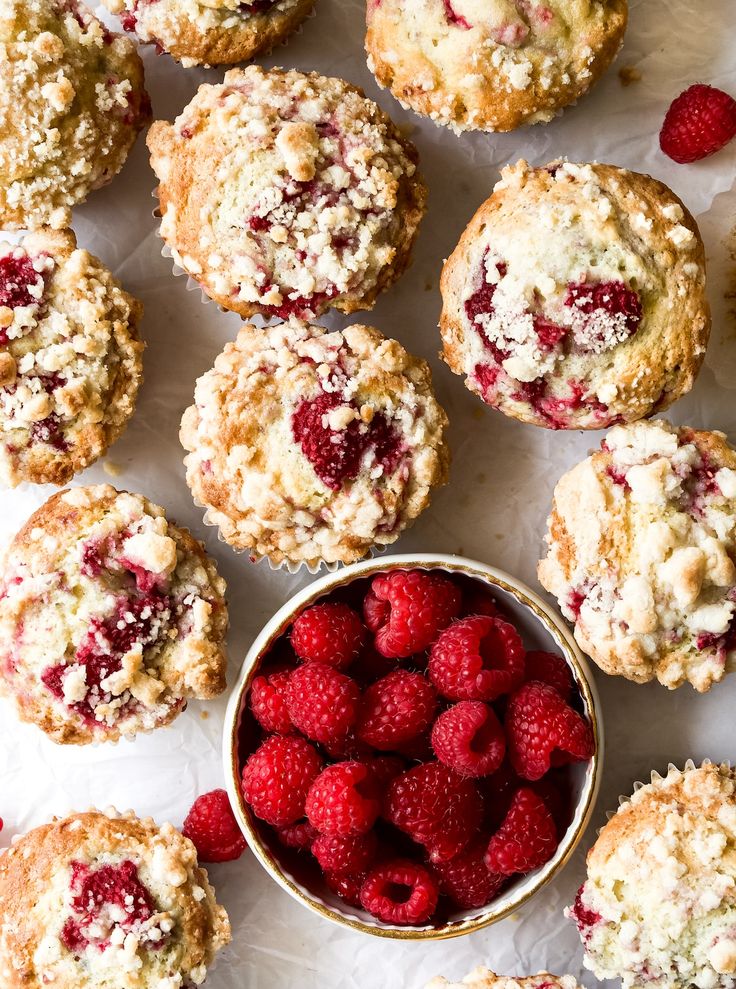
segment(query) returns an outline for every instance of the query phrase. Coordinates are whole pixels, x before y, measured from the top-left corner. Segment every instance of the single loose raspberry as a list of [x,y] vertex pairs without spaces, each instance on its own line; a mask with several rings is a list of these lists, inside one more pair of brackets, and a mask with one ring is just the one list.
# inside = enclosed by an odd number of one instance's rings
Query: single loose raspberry
[[438,759],[461,775],[475,777],[487,776],[499,770],[505,754],[506,742],[503,728],[492,708],[480,701],[462,701],[439,715],[433,727],[431,738],[433,750]]
[[679,95],[673,102],[667,112],[660,134],[660,147],[667,156],[679,163],[689,163],[705,158],[719,151],[736,136],[736,100],[723,91],[704,84],[695,84]]
[[523,787],[517,791],[513,798],[508,812],[500,828],[490,840],[485,858],[486,867],[492,872],[507,876],[517,873],[526,873],[546,863],[554,854],[558,846],[557,830],[553,819],[543,800],[531,788]]
[[366,630],[358,614],[345,603],[334,601],[329,601],[314,606],[306,610],[295,620],[291,635],[291,642],[295,652],[303,661],[321,663],[342,669],[347,667],[359,656],[366,634]]
[[441,890],[463,909],[477,909],[490,903],[498,894],[507,880],[505,876],[489,871],[485,863],[485,856],[488,845],[488,839],[482,837],[476,840],[457,856],[445,862],[435,863],[434,869],[439,878]]
[[338,873],[324,872],[324,878],[325,882],[329,889],[350,905],[357,907],[361,907],[360,893],[365,877],[364,873],[352,874],[354,873]]
[[452,700],[479,700],[490,701],[513,690],[522,681],[524,673],[524,649],[519,634],[511,624],[500,618],[477,616],[460,620],[443,631],[431,649],[428,669],[430,678],[442,695]]
[[570,707],[554,688],[538,681],[532,681],[522,686],[509,700],[505,723],[509,756],[512,766],[519,775],[528,780],[538,780],[554,765],[559,765],[566,761],[583,761],[591,758],[594,751],[594,742],[591,727],[579,713]]
[[357,761],[339,763],[326,767],[313,783],[306,798],[306,813],[311,824],[323,834],[345,836],[364,834],[371,829],[380,811],[380,786],[369,767]]
[[323,872],[340,873],[356,873],[365,872],[375,858],[378,846],[377,836],[373,830],[364,834],[351,836],[319,835],[312,844],[312,852]]
[[364,603],[364,617],[368,626],[375,634],[375,647],[384,656],[404,658],[426,649],[460,612],[461,592],[451,581],[439,574],[413,570],[380,574],[374,577]]
[[242,789],[244,797],[256,816],[275,827],[281,827],[291,824],[305,816],[305,801],[310,787],[319,774],[322,767],[322,759],[310,743],[299,737],[285,737],[274,735],[265,740],[256,752],[248,758],[242,773]]
[[313,826],[306,820],[302,820],[290,825],[275,829],[280,842],[286,847],[300,851],[306,851],[311,850],[312,844],[319,834]]
[[261,674],[255,678],[251,686],[249,702],[253,715],[267,733],[287,734],[292,730],[293,726],[286,703],[286,689],[292,669],[285,669]]
[[246,843],[235,818],[225,789],[216,789],[197,798],[192,806],[183,823],[182,834],[191,840],[195,846],[200,861],[210,863],[223,862],[238,859],[245,850]]
[[387,751],[416,738],[429,728],[436,709],[437,701],[435,688],[421,674],[398,670],[387,675],[364,691],[356,730],[358,737],[378,750]]
[[537,680],[554,687],[566,701],[570,699],[574,684],[572,674],[568,665],[562,657],[553,653],[542,651],[532,651],[526,653],[525,666],[525,681]]
[[427,848],[432,861],[440,861],[457,855],[472,839],[481,821],[483,811],[482,800],[474,782],[461,776],[439,762],[430,762],[413,768],[394,779],[389,786],[384,803],[384,816],[391,823]]
[[320,663],[307,663],[292,672],[286,690],[286,701],[289,714],[294,725],[307,737],[319,742],[330,743],[345,739],[357,718],[360,699],[360,691],[356,683],[350,678],[331,667]]
[[428,921],[436,909],[439,891],[437,882],[427,869],[409,860],[396,859],[378,865],[369,872],[361,888],[360,896],[362,907],[386,924],[412,925],[422,924]]

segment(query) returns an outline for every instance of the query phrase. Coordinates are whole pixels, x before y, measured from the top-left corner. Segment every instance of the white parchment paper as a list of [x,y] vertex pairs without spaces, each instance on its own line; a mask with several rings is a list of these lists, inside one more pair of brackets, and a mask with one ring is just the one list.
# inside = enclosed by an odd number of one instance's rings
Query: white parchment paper
[[[365,319],[432,362],[438,397],[449,413],[454,460],[450,482],[416,526],[397,543],[397,550],[460,552],[509,570],[533,585],[552,489],[559,475],[599,442],[598,435],[553,433],[514,422],[484,407],[438,360],[439,270],[473,212],[491,190],[501,166],[522,156],[538,165],[563,154],[576,161],[600,159],[650,173],[672,186],[700,219],[708,250],[715,324],[708,361],[693,393],[671,411],[673,421],[726,430],[736,441],[736,343],[728,296],[736,268],[727,244],[736,216],[736,143],[716,157],[692,166],[677,166],[659,152],[657,134],[669,101],[690,83],[703,80],[736,93],[735,0],[632,0],[629,34],[619,61],[590,95],[552,124],[508,135],[453,135],[415,117],[378,89],[364,64],[362,3],[357,0],[318,0],[318,13],[291,42],[264,62],[339,75],[360,85],[401,123],[411,125],[431,192],[412,268]],[[212,867],[211,876],[232,919],[234,939],[207,984],[215,989],[420,989],[433,974],[460,977],[482,962],[503,974],[529,974],[544,968],[583,975],[577,934],[561,914],[584,876],[584,853],[620,793],[672,761],[736,758],[733,725],[736,679],[724,683],[702,698],[686,687],[673,694],[655,685],[639,686],[597,673],[608,740],[604,782],[594,823],[565,872],[517,916],[471,936],[444,943],[401,944],[350,933],[313,916],[279,889],[247,852],[238,863]],[[135,418],[108,457],[122,472],[112,483],[147,494],[206,541],[229,584],[231,683],[249,643],[268,617],[309,578],[274,572],[230,551],[202,521],[184,482],[178,423],[198,377],[237,330],[239,319],[202,302],[161,256],[150,196],[155,183],[141,139],[121,176],[75,212],[78,241],[105,260],[130,290],[145,301],[146,381]],[[75,750],[53,746],[36,728],[18,724],[8,704],[0,707],[0,814],[6,822],[0,843],[56,814],[93,805],[127,808],[179,825],[196,795],[223,783],[219,761],[224,700],[204,705],[193,703],[172,727],[131,743]],[[222,72],[185,70],[148,50],[144,54],[155,116],[173,119],[203,81],[220,79]],[[52,490],[26,487],[1,495],[0,538],[5,542]],[[642,80],[623,88],[617,69],[634,65]],[[80,477],[82,483],[112,480],[100,464]]]

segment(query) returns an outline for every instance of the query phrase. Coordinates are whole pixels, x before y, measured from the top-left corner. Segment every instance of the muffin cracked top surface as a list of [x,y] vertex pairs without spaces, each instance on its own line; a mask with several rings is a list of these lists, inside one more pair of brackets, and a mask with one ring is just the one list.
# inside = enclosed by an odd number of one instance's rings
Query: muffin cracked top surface
[[652,782],[638,789],[618,810],[602,830],[588,857],[588,876],[568,914],[577,924],[585,951],[585,963],[599,979],[621,979],[625,989],[647,985],[657,989],[732,989],[736,981],[736,804],[734,774],[729,766],[707,764],[697,769],[690,764],[682,771],[672,766],[665,778],[652,774]]
[[198,865],[195,846],[168,823],[159,827],[151,820],[111,811],[78,813],[31,830],[0,855],[0,980],[5,989],[42,989],[50,985],[63,989],[184,989],[202,984],[217,952],[232,939],[226,911],[218,905],[206,871]]
[[294,319],[268,329],[268,333],[247,323],[196,385],[195,404],[183,414],[181,444],[191,453],[186,457],[187,479],[196,501],[206,508],[206,520],[218,526],[226,542],[281,563],[353,562],[365,555],[373,545],[389,545],[428,505],[432,486],[446,482],[449,457],[444,435],[447,419],[434,397],[427,363],[407,353],[398,342],[383,337],[376,329],[355,324],[338,333]]
[[315,0],[103,0],[108,9],[119,16],[125,29],[134,33],[141,41],[154,44],[161,50],[168,52],[185,66],[234,64],[244,61],[269,50],[288,36],[312,10]]
[[536,169],[521,161],[505,170],[491,197],[476,212],[443,270],[441,328],[446,362],[488,404],[514,418],[552,429],[599,429],[659,412],[690,390],[704,358],[710,330],[710,314],[705,292],[705,253],[697,225],[678,198],[667,187],[648,176],[607,165],[558,162]]
[[72,207],[85,200],[89,192],[108,183],[122,167],[139,131],[150,119],[150,104],[144,87],[143,66],[133,43],[123,36],[110,33],[86,6],[73,0],[0,0],[0,45],[4,54],[0,62],[0,225],[6,229],[35,228],[46,224],[59,228],[69,225]]
[[673,427],[665,421],[645,421],[612,429],[598,451],[563,476],[556,486],[547,539],[549,550],[538,570],[539,582],[557,598],[564,615],[575,623],[575,637],[582,649],[604,670],[641,683],[655,679],[672,689],[686,682],[703,692],[732,669],[736,654],[736,454],[722,433]]
[[559,977],[548,973],[540,973],[534,976],[520,977],[510,977],[500,976],[485,967],[477,967],[459,982],[452,983],[443,977],[438,977],[430,981],[425,989],[581,989],[573,976],[565,975]]
[[388,88],[402,104],[456,130],[510,131],[522,125],[549,121],[561,110],[581,97],[605,71],[621,46],[627,22],[628,0],[368,0],[366,48],[368,63],[380,85]]
[[423,211],[427,192],[416,170],[417,153],[381,109],[358,89],[341,80],[308,73],[253,67],[229,71],[221,85],[204,85],[173,124],[157,121],[148,136],[152,165],[160,181],[161,233],[177,261],[217,303],[244,316],[312,317],[332,306],[347,313],[372,307],[379,292],[393,282],[405,268]]
[[225,585],[202,547],[188,532],[167,521],[163,510],[142,496],[103,486],[73,488],[55,495],[30,518],[7,550],[0,586],[0,692],[13,699],[21,719],[35,723],[56,742],[82,744],[94,741],[111,741],[170,723],[183,709],[189,696],[207,700],[224,691],[226,660],[223,648],[228,616],[224,598]]

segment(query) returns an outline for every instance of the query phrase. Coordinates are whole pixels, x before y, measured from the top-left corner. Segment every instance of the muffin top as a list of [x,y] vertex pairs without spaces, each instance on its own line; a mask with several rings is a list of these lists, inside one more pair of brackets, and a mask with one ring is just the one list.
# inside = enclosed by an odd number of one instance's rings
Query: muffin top
[[120,16],[124,29],[134,32],[141,41],[155,44],[160,49],[168,52],[185,66],[233,64],[247,60],[280,42],[306,17],[314,5],[315,0],[103,0],[108,9]]
[[227,625],[223,582],[201,545],[185,530],[167,522],[163,510],[140,495],[120,492],[108,485],[75,488],[55,494],[30,518],[7,549],[0,586],[0,691],[14,700],[21,719],[35,723],[56,742],[82,744],[94,741],[111,741],[169,723],[185,706],[187,697],[212,698],[225,689],[224,637]]
[[184,413],[180,441],[190,453],[186,458],[187,480],[197,502],[207,508],[206,521],[219,526],[223,538],[234,546],[280,563],[354,562],[373,546],[391,544],[428,503],[432,486],[446,481],[449,456],[443,435],[448,420],[432,394],[429,366],[371,327],[353,325],[338,333],[294,319],[264,331],[245,323],[234,343],[228,344],[211,369],[197,381],[194,405]]
[[106,184],[120,170],[138,133],[150,118],[150,106],[143,82],[143,66],[132,42],[120,35],[111,34],[86,6],[74,0],[0,0],[0,44],[4,53],[0,63],[0,226],[9,229],[34,228],[47,224],[61,228],[69,223],[72,207],[85,200],[90,191]]
[[73,232],[45,230],[27,235],[18,246],[0,243],[0,483],[11,487],[22,481],[62,484],[101,455],[120,434],[133,412],[141,375],[142,344],[137,333],[143,305],[122,289],[107,268],[86,250],[77,249]]
[[604,428],[622,421],[633,421],[667,407],[691,388],[703,360],[711,324],[705,293],[705,254],[696,223],[671,190],[648,176],[607,165],[557,162],[535,170],[522,161],[504,170],[492,196],[478,209],[444,268],[440,285],[444,302],[441,323],[445,360],[483,400],[513,418],[554,429]]
[[537,570],[541,584],[556,597],[565,616],[575,623],[575,636],[582,649],[605,670],[642,683],[655,678],[672,689],[688,681],[699,691],[705,691],[729,670],[736,651],[734,624],[736,572],[736,454],[722,433],[673,427],[665,421],[645,421],[612,429],[598,451],[563,476],[556,487],[547,540],[550,549]]
[[652,782],[638,789],[607,823],[588,856],[588,877],[568,915],[577,923],[585,951],[585,964],[601,979],[621,978],[624,988],[645,985],[665,989],[732,989],[736,976],[736,807],[734,773],[728,766],[706,764],[696,769],[690,762],[683,772],[671,766],[665,779],[652,773]]
[[435,978],[427,985],[426,989],[579,989],[577,982],[573,976],[565,975],[560,977],[544,973],[527,977],[505,977],[497,975],[487,968],[479,967],[474,970],[459,983],[451,983],[442,977]]
[[347,312],[371,307],[377,294],[403,270],[424,206],[426,191],[416,174],[416,152],[377,105],[348,83],[319,75],[252,66],[228,72],[222,85],[203,85],[173,125],[158,120],[148,136],[152,165],[160,181],[161,232],[177,261],[217,303],[246,317],[254,315],[313,317],[331,306]]
[[381,86],[387,86],[404,105],[456,130],[508,131],[524,125],[551,120],[557,112],[584,94],[609,65],[621,45],[627,22],[628,0],[372,0],[368,3],[366,47],[369,65]]
[[198,866],[195,846],[168,823],[159,827],[150,819],[95,810],[54,821],[30,831],[0,856],[0,980],[5,989],[44,989],[51,984],[58,989],[182,989],[203,983],[216,952],[231,940],[227,913],[216,902],[206,871]]

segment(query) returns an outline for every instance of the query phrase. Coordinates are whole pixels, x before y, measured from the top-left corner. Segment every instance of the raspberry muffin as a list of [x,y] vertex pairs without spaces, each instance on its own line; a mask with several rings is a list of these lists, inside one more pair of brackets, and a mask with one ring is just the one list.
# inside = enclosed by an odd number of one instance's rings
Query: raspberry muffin
[[132,42],[120,35],[111,34],[86,6],[74,0],[0,0],[0,43],[4,55],[0,62],[0,226],[9,229],[35,228],[45,224],[60,228],[69,224],[72,207],[84,201],[90,192],[108,183],[122,167],[139,131],[150,119],[150,103],[144,87],[143,66]]
[[569,975],[559,977],[544,973],[535,976],[514,978],[498,976],[488,969],[479,966],[459,983],[451,983],[443,977],[434,978],[425,989],[580,989],[574,977]]
[[585,964],[600,979],[621,979],[624,989],[646,985],[658,989],[732,989],[736,981],[736,805],[734,773],[727,765],[704,764],[700,769],[689,763],[682,772],[671,766],[665,779],[653,772],[651,783],[639,788],[606,824],[588,855],[587,878],[568,914],[577,924],[585,951]]
[[314,317],[331,306],[346,313],[372,308],[377,295],[403,272],[425,207],[426,189],[416,170],[417,153],[378,106],[345,81],[318,75],[253,66],[227,72],[223,85],[203,85],[173,125],[158,120],[148,136],[152,165],[160,181],[161,232],[176,260],[217,303],[244,316]]
[[612,429],[598,451],[563,476],[556,487],[547,540],[550,549],[537,570],[541,584],[556,597],[565,616],[575,623],[575,639],[603,670],[641,683],[655,678],[671,689],[689,681],[698,691],[705,691],[733,667],[736,650],[736,454],[722,433],[676,428],[663,421],[646,421]]
[[22,481],[63,484],[102,455],[119,436],[132,415],[141,378],[141,357],[144,346],[137,331],[144,307],[126,292],[96,257],[76,247],[74,232],[45,230],[28,235],[18,246],[0,243],[0,483],[11,487]]
[[186,451],[187,481],[197,502],[206,508],[205,521],[218,526],[225,541],[258,557],[267,556],[274,565],[355,562],[373,547],[389,545],[428,506],[432,486],[447,482],[449,455],[444,436],[448,418],[433,396],[429,366],[371,327],[353,325],[340,332],[328,332],[322,327],[293,319],[271,328],[268,334],[248,323],[195,386],[195,404],[184,413],[180,436]]
[[195,846],[169,824],[158,827],[151,819],[94,810],[51,822],[27,833],[0,857],[0,981],[5,989],[43,989],[50,985],[63,989],[180,989],[202,985],[217,952],[231,940],[230,925],[224,908],[218,905],[206,871],[198,865]]
[[16,536],[6,553],[0,587],[0,692],[12,699],[22,720],[35,723],[55,742],[81,744],[113,740],[168,724],[184,709],[188,697],[211,699],[225,689],[224,637],[227,625],[224,583],[201,545],[188,532],[167,521],[162,509],[141,496],[102,485],[69,489],[55,495],[34,514]]
[[120,16],[125,30],[134,32],[141,41],[155,44],[160,51],[166,51],[185,66],[235,64],[249,59],[283,41],[312,10],[315,0],[104,0],[105,7]]
[[705,355],[711,319],[706,299],[704,247],[694,220],[671,190],[648,176],[607,165],[558,162],[534,170],[522,161],[505,170],[491,197],[478,209],[444,268],[441,281],[443,304],[441,327],[446,362],[483,401],[515,419],[554,429],[597,429],[640,418],[666,408],[691,388]]
[[627,21],[628,0],[369,0],[367,7],[367,61],[380,86],[387,87],[402,104],[456,130],[511,131],[525,124],[546,122],[585,93],[607,69],[622,44]]

